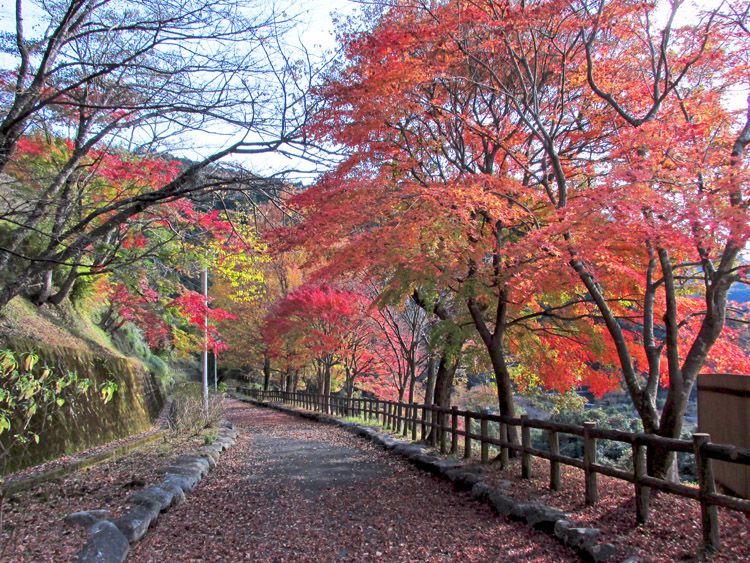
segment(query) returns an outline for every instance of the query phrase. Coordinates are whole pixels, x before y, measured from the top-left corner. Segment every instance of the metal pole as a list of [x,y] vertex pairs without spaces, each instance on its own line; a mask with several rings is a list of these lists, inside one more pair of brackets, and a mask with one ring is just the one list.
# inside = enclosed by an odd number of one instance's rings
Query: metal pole
[[[208,315],[206,310],[204,317],[204,342],[202,358],[202,365],[203,369],[202,378],[204,413],[207,419],[208,417],[209,408],[208,385]],[[204,268],[202,275],[202,282],[205,307],[208,308],[208,273],[207,268]]]
[[217,394],[218,393],[218,389],[217,368],[217,356],[215,352],[215,350],[212,355],[213,355],[214,379],[214,390]]

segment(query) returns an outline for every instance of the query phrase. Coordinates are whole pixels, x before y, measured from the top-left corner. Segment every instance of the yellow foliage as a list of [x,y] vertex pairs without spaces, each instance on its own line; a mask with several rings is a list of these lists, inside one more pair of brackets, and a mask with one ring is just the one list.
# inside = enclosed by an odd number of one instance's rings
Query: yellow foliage
[[263,295],[265,283],[265,277],[263,265],[269,262],[267,245],[260,240],[254,228],[245,213],[234,213],[231,218],[233,232],[225,239],[214,239],[207,244],[207,255],[210,262],[209,266],[216,275],[228,283],[230,290],[225,296],[236,302],[251,301]]

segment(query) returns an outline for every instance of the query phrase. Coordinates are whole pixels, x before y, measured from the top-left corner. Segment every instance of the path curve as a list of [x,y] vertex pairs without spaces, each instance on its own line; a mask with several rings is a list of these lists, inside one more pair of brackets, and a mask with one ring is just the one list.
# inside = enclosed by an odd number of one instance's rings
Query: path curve
[[128,561],[577,561],[578,557],[551,537],[495,515],[488,506],[472,501],[468,494],[454,492],[450,484],[417,469],[401,459],[340,429],[232,400],[228,402],[227,416],[241,432],[237,445],[223,455],[216,469],[189,495],[187,501],[163,515],[146,537],[134,547]]

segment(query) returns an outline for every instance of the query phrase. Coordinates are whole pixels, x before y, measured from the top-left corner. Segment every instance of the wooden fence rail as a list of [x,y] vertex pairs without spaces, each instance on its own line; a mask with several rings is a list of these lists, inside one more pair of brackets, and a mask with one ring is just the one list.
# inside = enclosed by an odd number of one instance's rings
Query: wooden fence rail
[[[494,414],[428,405],[361,398],[329,397],[301,392],[265,391],[237,386],[237,391],[260,401],[290,404],[301,408],[335,415],[357,417],[372,421],[395,433],[416,440],[428,441],[443,453],[459,454],[459,437],[463,437],[463,458],[470,458],[478,446],[481,463],[488,463],[490,445],[499,449],[498,460],[502,469],[507,467],[511,451],[520,454],[522,479],[532,478],[532,457],[550,460],[549,487],[557,491],[561,485],[560,464],[583,469],[585,476],[585,504],[594,505],[598,499],[597,475],[604,475],[634,484],[637,523],[648,522],[650,489],[654,489],[696,500],[700,503],[704,546],[709,551],[718,550],[720,545],[718,506],[750,514],[750,500],[718,493],[713,477],[712,460],[750,465],[750,449],[711,443],[709,434],[693,434],[692,440],[673,439],[650,434],[599,428],[591,421],[581,426],[529,418],[525,416],[509,417]],[[695,458],[698,487],[673,482],[647,475],[646,467],[646,447],[658,448],[663,451],[692,454]],[[597,439],[631,444],[633,454],[633,469],[629,470],[599,463],[597,459]],[[583,441],[583,458],[571,457],[560,453],[560,434],[576,436]],[[531,429],[546,432],[548,449],[542,450],[531,446]],[[516,435],[510,428],[520,428],[520,444],[508,437]],[[490,423],[494,423],[497,429],[495,436],[490,433]]]

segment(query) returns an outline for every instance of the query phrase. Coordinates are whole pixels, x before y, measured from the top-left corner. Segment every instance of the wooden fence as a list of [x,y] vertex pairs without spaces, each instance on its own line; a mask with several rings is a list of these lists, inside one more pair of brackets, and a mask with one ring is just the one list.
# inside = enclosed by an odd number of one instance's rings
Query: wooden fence
[[[501,468],[507,467],[510,451],[519,452],[521,460],[521,477],[527,479],[532,475],[532,456],[550,460],[549,487],[557,491],[561,485],[560,465],[564,464],[582,469],[585,474],[585,503],[594,505],[598,498],[597,474],[605,475],[634,484],[637,523],[648,522],[650,489],[656,489],[700,502],[704,545],[708,551],[718,550],[720,543],[718,506],[750,514],[750,501],[717,492],[712,469],[712,460],[750,465],[750,449],[711,443],[709,434],[695,433],[691,440],[673,439],[654,435],[599,428],[591,421],[581,426],[528,418],[523,416],[513,418],[494,414],[428,405],[361,398],[348,398],[296,392],[268,391],[237,387],[237,391],[260,401],[284,403],[305,409],[334,415],[359,417],[378,423],[387,429],[416,441],[429,439],[441,452],[472,457],[474,447],[478,447],[482,463],[488,463],[490,445],[500,449],[498,458]],[[694,454],[698,486],[691,486],[649,476],[646,470],[646,451],[648,447],[679,453]],[[597,440],[607,440],[631,444],[634,470],[630,471],[597,462]],[[583,459],[560,454],[560,434],[577,436],[583,440]],[[544,450],[531,446],[531,428],[546,432],[548,449]],[[513,443],[508,438],[510,428],[520,428],[520,443]],[[463,452],[459,451],[459,437],[463,437]],[[496,432],[490,433],[490,424],[495,424]],[[478,425],[479,433],[473,431]]]

